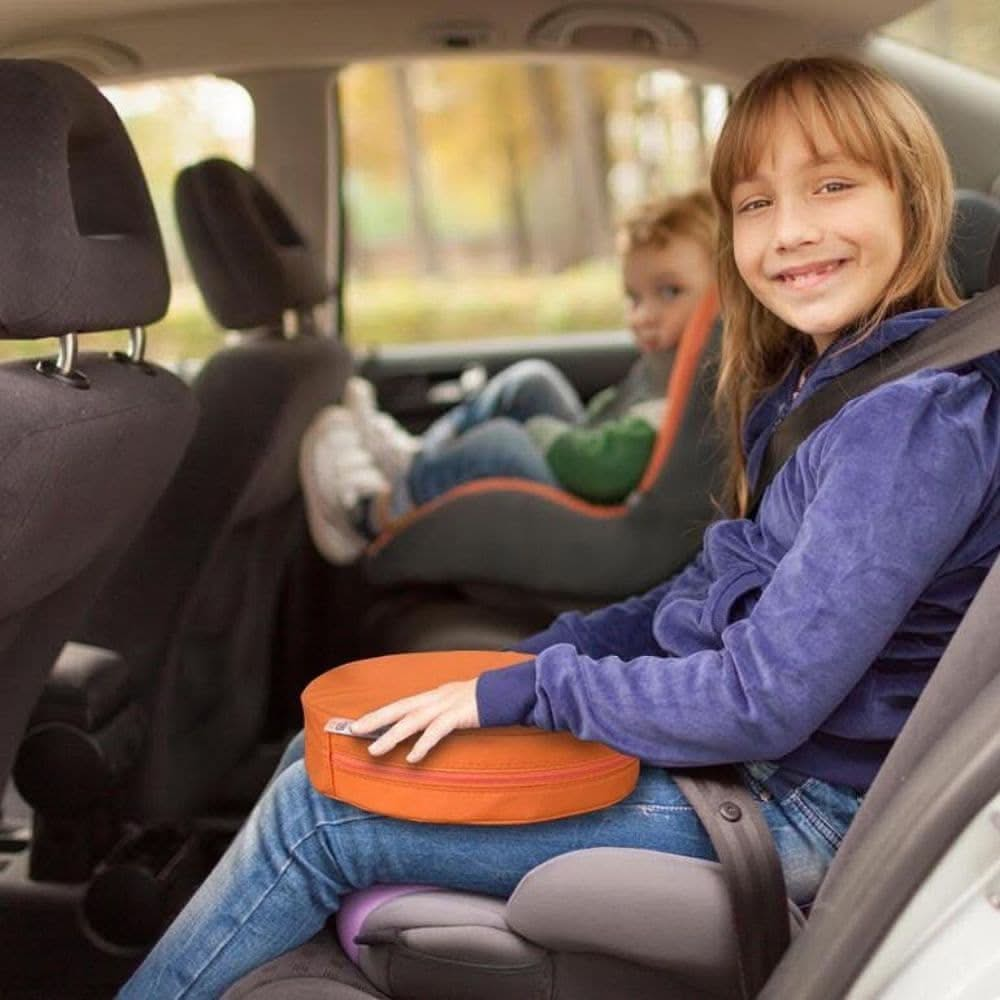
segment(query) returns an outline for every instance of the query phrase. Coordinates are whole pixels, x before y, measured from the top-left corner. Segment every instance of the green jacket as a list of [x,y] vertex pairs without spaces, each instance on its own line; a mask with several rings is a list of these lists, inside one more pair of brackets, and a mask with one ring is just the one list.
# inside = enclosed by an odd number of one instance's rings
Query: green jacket
[[666,400],[665,393],[674,351],[664,354],[643,356],[633,366],[622,382],[599,393],[588,404],[583,422],[574,425],[549,417],[535,417],[526,422],[525,426],[561,485],[569,492],[595,503],[611,504],[620,502],[636,488],[642,477],[652,453]]

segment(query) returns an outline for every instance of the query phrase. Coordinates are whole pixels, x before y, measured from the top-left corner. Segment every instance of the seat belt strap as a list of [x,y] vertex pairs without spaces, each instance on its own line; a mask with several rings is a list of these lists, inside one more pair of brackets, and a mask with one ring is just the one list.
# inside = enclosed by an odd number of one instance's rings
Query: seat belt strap
[[892,345],[835,379],[791,412],[771,436],[754,490],[747,517],[755,512],[767,487],[801,443],[820,425],[833,417],[849,401],[881,385],[924,369],[948,369],[967,363],[1000,349],[1000,285],[979,295],[958,309],[936,321],[898,345]]
[[695,769],[671,770],[670,774],[691,805],[708,834],[721,864],[732,909],[737,942],[740,1000],[749,1000],[760,992],[790,943],[790,920],[784,876],[772,835],[759,806],[734,767],[722,765]]

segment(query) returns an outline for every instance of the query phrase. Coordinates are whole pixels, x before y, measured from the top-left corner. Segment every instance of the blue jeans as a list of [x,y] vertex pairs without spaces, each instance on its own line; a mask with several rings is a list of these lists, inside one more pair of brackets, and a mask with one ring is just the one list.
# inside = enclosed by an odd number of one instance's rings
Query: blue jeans
[[430,450],[425,447],[415,456],[405,477],[394,485],[390,503],[390,512],[393,517],[400,517],[414,506],[423,504],[457,486],[478,479],[493,477],[514,477],[557,486],[558,482],[542,454],[522,425],[508,418],[495,418],[472,428],[460,436],[447,441]]
[[474,396],[442,416],[423,434],[420,453],[415,457],[405,478],[394,485],[390,501],[390,515],[395,518],[461,484],[482,478],[509,477],[534,481],[554,486],[559,485],[545,459],[521,424],[533,416],[552,416],[572,424],[579,423],[584,414],[584,408],[574,388],[556,367],[545,361],[532,359],[516,363],[498,373]]
[[[215,998],[254,968],[308,940],[319,931],[347,893],[376,884],[422,883],[506,897],[526,872],[551,857],[582,848],[609,846],[647,848],[699,858],[715,858],[711,844],[692,810],[665,769],[643,767],[636,789],[619,804],[588,815],[526,826],[478,827],[412,823],[375,815],[315,793],[294,750],[285,758],[292,761],[272,782],[222,860],[119,995],[124,1000]],[[791,898],[804,905],[811,901],[842,837],[861,803],[855,790],[785,773],[768,764],[749,764],[742,769],[748,785],[759,800],[781,856]]]
[[435,421],[422,437],[422,448],[427,451],[433,451],[469,430],[495,418],[506,418],[521,423],[534,416],[547,415],[575,424],[583,418],[584,408],[576,391],[559,369],[550,363],[539,359],[528,359],[511,365],[494,375],[479,392]]

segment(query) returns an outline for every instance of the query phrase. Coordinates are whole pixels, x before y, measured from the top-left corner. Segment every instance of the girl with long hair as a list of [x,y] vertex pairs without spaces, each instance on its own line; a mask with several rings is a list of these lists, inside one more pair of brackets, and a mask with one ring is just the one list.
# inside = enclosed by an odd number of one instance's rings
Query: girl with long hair
[[505,896],[530,869],[555,855],[593,846],[639,847],[710,859],[711,843],[670,776],[670,767],[733,763],[756,796],[775,840],[791,898],[808,906],[859,804],[1000,547],[1000,399],[989,374],[975,365],[916,373],[855,398],[805,440],[770,484],[752,517],[747,502],[769,437],[788,412],[843,372],[934,322],[959,302],[945,266],[953,186],[942,146],[925,114],[905,90],[873,69],[838,57],[779,62],[760,73],[736,99],[717,145],[710,178],[721,221],[720,290],[726,328],[719,394],[732,439],[729,516],[708,527],[700,555],[681,573],[650,592],[590,614],[569,613],[519,645],[525,661],[384,706],[354,723],[357,734],[390,726],[370,747],[375,756],[414,736],[408,759],[415,763],[452,730],[517,723],[566,730],[638,757],[644,764],[636,789],[617,805],[590,814],[522,827],[466,827],[410,823],[367,813],[314,792],[299,761],[292,761],[272,784],[222,861],[124,990],[123,997],[215,997],[244,973],[315,935],[346,893],[377,883],[426,883]]

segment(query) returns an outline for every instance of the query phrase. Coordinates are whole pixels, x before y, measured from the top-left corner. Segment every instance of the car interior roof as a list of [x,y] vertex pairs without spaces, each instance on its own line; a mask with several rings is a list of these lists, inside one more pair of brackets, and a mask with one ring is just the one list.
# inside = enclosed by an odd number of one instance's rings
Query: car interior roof
[[[865,4],[830,4],[825,0],[687,0],[683,2],[620,0],[606,4],[568,4],[544,0],[516,0],[500,5],[479,0],[371,0],[367,3],[268,0],[64,0],[5,3],[0,11],[0,55],[56,58],[73,64],[98,80],[158,77],[208,71],[230,74],[275,67],[333,65],[360,59],[425,56],[460,48],[485,54],[532,53],[549,56],[572,52],[650,58],[726,81],[739,80],[780,53],[852,48],[872,30],[921,5],[913,0],[872,0]],[[540,24],[558,12],[572,14],[587,9],[592,23],[584,32],[567,31],[560,41],[538,35]],[[643,48],[642,33],[630,30],[651,16],[662,19],[668,39],[655,52]]]

